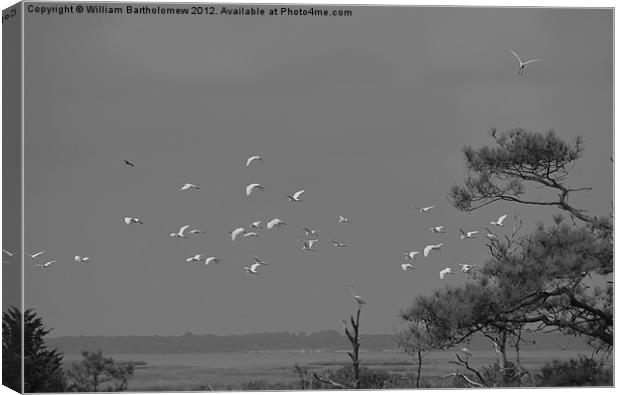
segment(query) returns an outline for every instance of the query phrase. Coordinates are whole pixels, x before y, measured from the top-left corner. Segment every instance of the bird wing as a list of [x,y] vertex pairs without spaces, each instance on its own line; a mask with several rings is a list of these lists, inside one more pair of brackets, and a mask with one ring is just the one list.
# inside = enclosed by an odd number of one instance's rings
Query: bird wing
[[243,228],[237,228],[231,232],[231,236],[232,240],[235,240],[237,236],[245,231]]
[[246,166],[249,166],[252,162],[253,161],[258,158],[255,156],[251,156],[253,157],[248,158],[246,162]]
[[251,265],[250,269],[252,272],[256,272],[257,268],[262,264],[259,263],[255,263]]
[[471,237],[471,235],[479,233],[479,231],[475,230],[477,231],[471,231],[467,233],[469,237],[470,235]]
[[302,194],[304,193],[304,190],[301,190],[294,193],[293,198],[297,200],[301,195]]
[[184,184],[181,188],[181,190],[185,190],[191,187],[191,184],[185,183],[187,184]]
[[312,248],[313,245],[319,241],[320,240],[314,239],[312,240],[308,240],[308,244],[309,248]]
[[251,193],[256,184],[251,184],[247,186],[246,187],[246,196],[249,196]]
[[185,231],[189,226],[190,225],[184,225],[186,226],[181,227],[178,233],[179,235],[183,236],[183,235]]
[[523,63],[523,65],[526,65],[533,62],[542,61],[542,59],[531,59]]
[[460,227],[459,229],[460,233],[464,236],[467,236],[466,232],[464,232]]
[[516,57],[520,64],[524,64],[523,63],[520,57],[511,49],[509,49],[512,54]]
[[427,257],[428,257],[428,256],[430,252],[433,248],[435,246],[431,245],[429,245],[424,248],[424,256]]
[[133,218],[127,217],[125,217],[124,220],[126,224],[130,224],[132,219]]
[[507,216],[507,214],[502,215],[498,220],[497,223],[502,224],[505,219]]
[[254,259],[256,263],[261,264],[263,263],[260,258],[259,258],[256,256],[254,256],[253,259]]
[[302,228],[306,233],[308,235],[312,234],[312,231],[308,228],[302,226]]
[[12,253],[4,249],[2,249],[3,252],[10,256],[12,256],[15,254],[13,253]]

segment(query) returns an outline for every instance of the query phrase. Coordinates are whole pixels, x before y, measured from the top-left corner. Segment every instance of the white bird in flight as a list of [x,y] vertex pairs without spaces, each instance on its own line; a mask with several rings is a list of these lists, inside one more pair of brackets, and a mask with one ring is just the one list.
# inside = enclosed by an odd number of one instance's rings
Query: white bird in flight
[[343,216],[339,216],[339,223],[343,223],[348,224],[350,223],[350,220],[347,218]]
[[37,267],[48,268],[53,264],[56,263],[56,260],[51,260],[53,261],[49,261],[44,264],[36,264],[33,266]]
[[256,155],[249,157],[246,161],[246,167],[248,167],[255,161],[263,161],[263,159],[261,156]]
[[336,247],[347,247],[347,245],[341,242],[337,241],[331,240],[331,243]]
[[286,225],[286,222],[283,221],[277,218],[275,218],[273,219],[267,223],[267,229],[278,228]]
[[444,228],[444,226],[434,226],[436,227],[432,227],[428,228],[433,232],[431,233],[445,233]]
[[408,269],[415,269],[415,268],[412,264],[408,263],[403,263],[405,264],[401,264],[402,270],[405,271]]
[[255,263],[250,266],[251,267],[245,267],[244,265],[244,268],[248,274],[251,274],[257,275],[261,274],[257,272],[257,268],[262,265],[258,263]]
[[8,251],[4,249],[2,249],[3,252],[10,256],[14,256],[14,253]]
[[182,226],[178,232],[179,233],[171,233],[170,235],[171,237],[186,238],[186,236],[184,232],[189,228],[189,225],[186,225]]
[[541,59],[531,59],[524,62],[521,59],[512,49],[509,49],[512,54],[516,57],[519,63],[519,67],[518,74],[520,75],[524,75],[524,69],[526,65],[534,62],[541,61],[543,60]]
[[444,243],[439,243],[441,244],[433,245],[427,245],[424,249],[424,256],[427,258],[432,250],[440,250],[440,249],[443,244]]
[[256,264],[263,265],[268,265],[269,263],[262,260],[259,257],[255,256],[253,258]]
[[203,257],[203,255],[201,254],[197,254],[192,257],[187,258],[186,261],[187,262],[197,262],[202,261]]
[[302,228],[305,232],[307,236],[319,236],[318,231],[319,230],[315,230],[307,228],[302,226]]
[[250,228],[257,229],[263,229],[262,222],[263,221],[255,221],[251,223]]
[[200,189],[200,187],[194,184],[190,183],[186,183],[179,189],[181,190],[196,189]]
[[31,259],[34,259],[39,256],[43,254],[46,251],[39,251],[39,252],[32,254],[26,253],[26,255],[30,256]]
[[126,224],[133,224],[131,223],[139,224],[143,224],[143,222],[141,219],[137,218],[125,217],[124,220]]
[[472,270],[477,267],[477,265],[463,264],[459,264],[461,272],[465,273],[469,273]]
[[246,232],[241,235],[244,237],[259,237],[259,234],[255,232]]
[[460,240],[467,238],[476,238],[472,235],[474,235],[480,232],[476,231],[470,231],[466,232],[459,228],[459,230],[461,234],[460,238],[462,239]]
[[426,213],[431,210],[431,209],[436,207],[434,204],[433,206],[422,207],[414,206],[411,207],[418,209],[419,212],[422,213]]
[[409,260],[415,260],[415,256],[419,254],[419,251],[412,251],[405,253],[405,258]]
[[246,196],[250,196],[252,193],[254,189],[264,190],[264,188],[261,184],[257,183],[253,183],[246,186]]
[[75,255],[74,260],[77,263],[88,263],[90,261],[90,257],[83,257]]
[[444,279],[447,275],[455,275],[451,268],[447,267],[443,269],[439,272],[440,279]]
[[361,306],[366,304],[366,301],[360,296],[355,294],[354,286],[353,285],[349,283],[350,284],[344,284],[349,287],[350,287],[350,291],[352,296],[356,302],[357,302],[361,309]]
[[195,234],[206,234],[206,232],[202,230],[198,229],[192,229],[194,230],[190,230],[189,233],[190,234],[194,235]]
[[320,240],[316,239],[311,239],[313,240],[298,240],[301,241],[303,243],[302,250],[313,251],[311,252],[315,252],[317,251],[313,249],[314,244],[315,244]]
[[212,263],[218,264],[219,266],[220,260],[221,262],[220,258],[214,257],[208,257],[207,259],[206,257],[205,264],[203,265],[207,266]]
[[287,195],[287,198],[288,196],[290,202],[300,202],[304,201],[300,199],[300,197],[304,192],[304,190],[300,190],[296,192],[291,196],[292,195]]
[[506,219],[507,215],[508,214],[503,214],[505,215],[500,216],[498,220],[496,221],[491,221],[490,224],[498,226],[503,226],[503,221]]
[[233,241],[240,235],[244,233],[245,233],[245,229],[241,227],[239,228],[237,228],[230,232],[231,238]]

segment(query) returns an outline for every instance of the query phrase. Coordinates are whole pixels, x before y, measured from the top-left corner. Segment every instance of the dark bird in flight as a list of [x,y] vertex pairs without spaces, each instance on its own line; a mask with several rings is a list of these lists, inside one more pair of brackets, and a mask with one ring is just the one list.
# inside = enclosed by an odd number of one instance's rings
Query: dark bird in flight
[[125,158],[124,163],[127,165],[133,167],[135,167],[135,164],[130,161],[126,159]]

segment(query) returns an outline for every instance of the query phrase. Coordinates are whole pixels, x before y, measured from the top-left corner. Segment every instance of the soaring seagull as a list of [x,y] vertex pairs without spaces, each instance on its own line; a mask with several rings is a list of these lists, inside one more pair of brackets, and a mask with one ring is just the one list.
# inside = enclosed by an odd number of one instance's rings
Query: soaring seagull
[[200,189],[200,187],[194,184],[190,183],[186,183],[179,189],[181,190],[196,189]]
[[275,218],[273,219],[267,223],[267,229],[278,228],[286,225],[286,222],[283,221],[277,218]]
[[245,233],[245,229],[241,227],[239,228],[237,228],[230,232],[231,238],[233,241],[240,235],[241,235]]
[[447,275],[455,275],[451,268],[447,267],[443,269],[439,272],[440,279],[444,279]]
[[252,193],[254,189],[264,190],[264,188],[261,184],[255,183],[253,183],[246,186],[246,196],[250,196]]
[[74,260],[77,263],[88,263],[90,261],[90,257],[83,257],[75,255]]
[[430,211],[431,209],[436,207],[434,204],[433,206],[421,207],[416,206],[412,206],[412,208],[416,208],[421,213],[426,213]]
[[444,228],[444,226],[434,226],[436,227],[432,227],[428,228],[433,232],[431,233],[445,233]]
[[262,265],[258,263],[255,263],[250,266],[251,267],[245,267],[244,265],[244,268],[248,274],[258,275],[261,274],[257,272],[257,268]]
[[519,67],[518,72],[519,75],[524,75],[524,70],[525,66],[531,63],[535,62],[542,61],[542,59],[531,59],[524,62],[521,59],[512,49],[509,49],[511,53],[515,56],[519,63]]
[[459,232],[461,233],[461,237],[460,235],[461,240],[467,238],[467,239],[474,238],[473,234],[474,235],[480,232],[476,231],[470,231],[466,232],[459,228]]
[[505,215],[500,216],[498,220],[496,221],[491,221],[490,224],[498,226],[503,226],[503,221],[506,219],[507,215],[508,214],[503,214]]
[[39,251],[39,252],[32,254],[26,253],[26,255],[27,255],[32,259],[37,259],[35,258],[43,254],[46,251]]
[[300,202],[304,201],[300,199],[300,197],[304,192],[304,190],[300,190],[296,192],[291,196],[292,195],[287,195],[287,198],[288,196],[290,202]]
[[263,159],[261,156],[256,155],[249,157],[246,161],[246,167],[248,167],[255,161],[263,161]]
[[415,260],[415,256],[419,254],[419,251],[411,251],[407,253],[405,253],[405,259],[410,260]]
[[403,271],[406,271],[408,269],[415,269],[415,267],[410,263],[403,263],[405,264],[401,264],[401,267]]
[[33,266],[37,267],[48,268],[53,264],[56,263],[56,260],[51,260],[53,261],[49,261],[44,264],[36,264]]
[[184,232],[189,228],[189,225],[183,225],[177,233],[171,233],[170,235],[171,237],[186,238],[186,236]]
[[354,299],[358,304],[360,307],[360,308],[367,303],[366,302],[361,296],[355,294],[354,286],[351,284],[349,283],[344,285],[350,287],[351,294]]
[[444,243],[439,243],[441,244],[433,245],[427,245],[424,249],[424,254],[425,258],[427,258],[432,250],[440,250],[440,249],[443,244]]

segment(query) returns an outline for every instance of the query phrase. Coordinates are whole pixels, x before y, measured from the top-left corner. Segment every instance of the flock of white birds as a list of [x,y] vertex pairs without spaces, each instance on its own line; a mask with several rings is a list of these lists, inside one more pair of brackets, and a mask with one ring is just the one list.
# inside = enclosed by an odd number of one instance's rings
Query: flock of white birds
[[[229,232],[232,241],[243,238],[260,236],[259,232],[265,229],[270,230],[284,228],[288,224],[279,218],[274,218],[263,225],[262,221],[251,222],[248,228],[239,227]],[[319,231],[301,226],[307,237],[297,240],[302,243],[301,250],[309,252],[317,252],[316,246],[319,241]],[[492,242],[498,238],[487,226],[478,229],[467,231],[459,229],[461,240],[475,239],[477,234],[483,230],[487,239]],[[222,258],[215,256],[207,256],[199,253],[186,258],[187,263],[201,262],[206,266],[220,263]],[[58,261],[54,260],[38,260],[46,251],[40,251],[32,254],[26,253],[34,263],[34,267],[45,269],[51,267]],[[169,233],[171,237],[184,239],[191,235],[205,234],[206,232],[200,229],[190,229],[190,225],[184,225],[176,232]],[[259,268],[270,264],[254,255],[252,265],[242,267],[249,275],[260,275]],[[401,264],[402,270],[415,269],[413,263],[421,252],[417,251],[411,251],[404,254],[405,260],[410,261]],[[513,50],[509,49],[518,62],[518,74],[522,76],[526,66],[532,63],[541,61],[541,59],[532,59],[524,61]],[[250,197],[255,193],[266,189],[260,183],[251,183],[245,187],[245,196]],[[430,244],[424,247],[423,252],[424,258],[428,258],[432,251],[440,251],[444,243]],[[298,204],[303,202],[302,197],[305,191],[303,189],[286,196],[292,204]],[[460,271],[470,276],[476,268],[477,270],[477,265],[459,264]],[[355,294],[353,284],[344,284],[350,288],[352,296],[360,306],[367,304],[361,296]],[[245,163],[246,167],[252,166],[264,160],[260,155],[255,155],[248,158]],[[86,264],[91,262],[91,258],[87,256],[74,255],[74,264]],[[446,267],[439,271],[439,276],[442,280],[451,275],[456,275],[451,267]],[[124,222],[128,225],[143,225],[144,221],[139,218],[125,217]],[[186,183],[179,189],[182,191],[199,190],[201,186],[191,183]],[[502,227],[508,215],[501,215],[498,220],[488,222],[491,226]],[[434,234],[446,234],[445,226],[439,225],[428,228]],[[424,207],[411,206],[423,214],[427,214],[437,206],[433,205]],[[345,243],[335,240],[330,240],[332,246],[342,248],[349,246]],[[340,215],[337,221],[341,224],[350,224],[350,219]],[[136,167],[134,162],[124,159],[125,166]],[[3,249],[3,253],[10,257],[15,256],[14,252]],[[6,264],[11,262],[3,260]]]
[[[492,242],[498,239],[497,236],[486,227],[483,227],[478,230],[465,231],[461,228],[458,229],[460,233],[460,239],[475,239],[477,234],[482,230],[486,230],[486,238]],[[428,244],[423,250],[423,254],[425,258],[428,258],[433,250],[440,251],[444,242],[436,244]],[[463,273],[470,275],[473,273],[473,270],[477,269],[477,265],[463,264],[459,264],[460,270]],[[446,267],[439,271],[439,277],[443,280],[449,275],[456,275],[451,267]],[[508,214],[504,214],[496,221],[490,221],[489,224],[494,226],[503,227]],[[409,251],[404,254],[405,259],[411,261],[415,261],[420,252],[418,251]],[[430,227],[429,230],[434,234],[441,234],[446,233],[444,225]],[[429,211],[437,206],[432,206],[422,207],[412,206],[412,208],[416,208],[420,213],[425,214],[431,212]],[[415,269],[415,267],[411,262],[401,264],[402,270]]]

